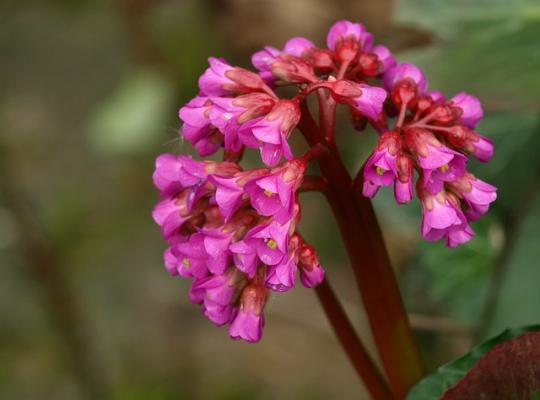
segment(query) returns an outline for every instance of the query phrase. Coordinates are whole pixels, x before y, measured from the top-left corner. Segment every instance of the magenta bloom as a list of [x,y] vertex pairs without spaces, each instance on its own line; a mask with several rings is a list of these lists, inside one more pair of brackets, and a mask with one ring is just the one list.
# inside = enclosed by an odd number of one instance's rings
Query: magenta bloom
[[497,188],[477,178],[472,173],[466,173],[462,178],[450,183],[450,187],[459,195],[464,199],[468,206],[468,208],[465,213],[469,220],[475,220],[479,219],[481,215],[485,214],[488,210],[491,203],[495,201],[497,197]]
[[396,66],[390,69],[385,73],[384,78],[384,84],[386,89],[390,91],[396,84],[403,80],[409,80],[415,83],[417,86],[420,94],[424,93],[427,89],[428,84],[427,79],[422,71],[416,66],[412,64],[407,63],[403,63]]
[[482,162],[486,162],[490,160],[493,155],[494,151],[494,144],[491,139],[481,135],[477,134],[469,140],[469,147],[470,145],[472,155]]
[[232,339],[242,339],[248,342],[258,342],[262,337],[264,322],[264,317],[263,312],[264,306],[267,300],[267,291],[264,287],[255,285],[249,285],[243,291],[241,299],[241,305],[236,315],[229,328],[229,334]]
[[445,242],[448,247],[455,247],[470,240],[474,234],[474,232],[467,222],[466,217],[458,206],[456,200],[451,198],[448,194],[443,191],[435,195],[425,193],[421,199],[423,208],[422,231],[423,237],[427,240],[439,240],[444,238]]
[[474,128],[483,117],[483,110],[480,101],[475,97],[468,94],[463,91],[452,98],[450,102],[454,107],[458,107],[462,112],[460,117],[460,121],[462,124],[471,128]]
[[213,105],[210,110],[209,118],[213,125],[217,127],[224,136],[225,150],[238,152],[242,145],[238,136],[238,132],[242,124],[248,121],[268,113],[274,105],[275,101],[268,94],[262,93],[252,93],[234,98],[227,98],[213,97],[212,100]]
[[246,242],[255,248],[259,259],[263,264],[270,265],[276,265],[280,263],[288,253],[288,239],[290,223],[281,224],[275,221],[273,221],[267,224],[255,227],[246,234],[247,239]]
[[301,57],[306,51],[316,47],[314,43],[306,38],[300,37],[294,37],[287,41],[284,47],[283,53],[297,57]]
[[397,155],[401,148],[401,140],[398,134],[392,131],[382,135],[376,149],[372,155],[368,160],[364,168],[364,182],[369,182],[369,185],[364,185],[364,196],[371,198],[374,194],[371,186],[373,185],[378,187],[383,186],[389,186],[393,184],[397,174]]
[[413,197],[413,167],[414,163],[412,159],[408,156],[404,154],[400,154],[397,159],[397,178],[395,182],[394,189],[394,195],[396,200],[398,204],[405,204],[411,201]]
[[175,269],[177,275],[184,277],[202,278],[208,276],[208,272],[205,255],[201,257],[196,252],[200,247],[200,238],[182,238],[176,237],[171,245],[164,254],[165,264],[167,268],[172,274]]
[[[373,37],[362,24],[343,20],[333,24],[327,36],[328,48],[320,48],[308,39],[296,37],[286,42],[282,48],[265,47],[251,57],[257,73],[229,64],[222,58],[209,58],[209,66],[199,78],[199,94],[179,110],[182,137],[189,141],[201,156],[216,155],[211,159],[198,161],[189,156],[163,155],[157,157],[153,180],[159,192],[159,199],[151,215],[166,239],[164,262],[169,274],[192,280],[189,297],[215,325],[228,325],[231,338],[255,342],[261,340],[264,323],[263,310],[270,292],[283,292],[295,287],[298,276],[305,287],[314,287],[324,279],[325,273],[314,248],[303,240],[297,229],[302,217],[300,192],[316,191],[324,193],[332,205],[350,253],[353,239],[363,230],[377,227],[361,227],[367,220],[355,204],[360,186],[365,197],[373,197],[382,186],[392,186],[396,203],[405,204],[413,200],[413,183],[422,204],[422,236],[428,240],[443,240],[450,248],[469,241],[474,234],[468,223],[483,215],[497,196],[496,188],[476,178],[465,169],[470,155],[487,162],[495,151],[492,141],[473,130],[484,114],[479,99],[461,92],[448,101],[442,92],[428,91],[427,76],[414,64],[398,64],[388,48],[373,45]],[[379,141],[361,170],[349,178],[339,151],[340,135],[348,134],[336,120],[336,110],[345,106],[355,130],[362,131],[368,126],[379,135]],[[297,127],[308,149],[296,156],[288,142]],[[258,166],[253,167],[252,149],[260,153]],[[318,163],[320,168],[311,168],[311,163]]]
[[202,291],[203,311],[204,315],[208,317],[214,323],[219,326],[230,323],[236,311],[236,307],[233,302],[235,296],[238,292],[239,288],[239,283],[242,283],[242,279],[233,268],[223,274],[210,276],[198,281],[194,284],[193,290],[198,291]]
[[266,116],[247,122],[242,128],[240,132],[240,138],[246,146],[253,148],[259,148],[263,162],[269,166],[275,166],[280,160],[282,156],[289,160],[293,158],[292,152],[287,141],[288,136],[297,124],[300,117],[300,113],[298,105],[295,101],[285,100],[280,100]]
[[260,215],[267,216],[275,216],[278,221],[284,222],[291,218],[293,212],[294,198],[294,194],[301,183],[304,175],[306,166],[304,162],[286,162],[282,167],[277,168],[273,173],[253,180],[246,184],[245,189],[246,193],[249,194],[252,206],[257,210]]
[[222,146],[223,140],[223,136],[211,123],[209,118],[210,110],[212,103],[206,96],[197,96],[179,110],[179,117],[183,122],[183,126],[181,132],[184,138],[190,141],[197,150],[201,156],[205,156],[213,154]]
[[267,287],[277,292],[284,292],[289,290],[295,286],[297,267],[297,263],[293,254],[292,256],[285,258],[280,264],[269,266],[267,270],[265,283]]
[[360,23],[354,23],[344,20],[342,20],[335,23],[330,29],[327,36],[327,45],[329,49],[339,52],[340,48],[347,45],[356,44],[356,47],[360,46],[364,51],[369,51],[372,42],[372,38],[371,34],[367,32],[365,26]]
[[377,45],[370,51],[376,55],[381,66],[378,73],[384,73],[398,64],[390,51],[387,47],[381,45]]
[[237,93],[247,93],[261,90],[265,87],[265,83],[259,75],[245,69],[231,66],[226,62],[217,58],[211,57],[208,59],[210,66],[199,79],[199,89],[207,96],[225,96]]
[[303,285],[308,288],[314,287],[321,283],[325,276],[325,272],[322,266],[321,266],[315,250],[311,245],[304,243],[300,249],[298,265],[300,269],[300,278]]
[[156,160],[155,165],[156,169],[153,175],[153,181],[155,186],[160,190],[163,195],[173,194],[184,188],[201,184],[206,179],[207,175],[203,165],[200,161],[195,161],[189,156],[177,156],[169,154],[162,154]]
[[383,104],[386,98],[387,94],[384,89],[361,83],[356,83],[351,81],[341,80],[335,82],[331,88],[333,97],[338,101],[348,103],[363,115],[373,120],[377,119],[382,110]]

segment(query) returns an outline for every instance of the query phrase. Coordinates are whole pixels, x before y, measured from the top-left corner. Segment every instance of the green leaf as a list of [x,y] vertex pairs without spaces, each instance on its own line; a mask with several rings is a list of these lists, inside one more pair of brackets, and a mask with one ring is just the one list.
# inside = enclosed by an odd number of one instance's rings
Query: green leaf
[[406,400],[439,400],[447,390],[467,374],[467,373],[479,360],[495,346],[510,339],[528,332],[535,332],[540,331],[540,325],[531,326],[506,330],[497,336],[477,346],[470,352],[460,358],[442,366],[434,373],[420,381],[409,393]]

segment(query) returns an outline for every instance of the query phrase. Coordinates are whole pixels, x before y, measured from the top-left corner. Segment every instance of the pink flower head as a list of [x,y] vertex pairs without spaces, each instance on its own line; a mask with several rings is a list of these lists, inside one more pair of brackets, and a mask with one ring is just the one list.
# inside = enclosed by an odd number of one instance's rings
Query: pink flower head
[[286,163],[272,171],[269,175],[263,176],[255,179],[246,184],[245,189],[246,193],[249,194],[252,206],[256,209],[259,214],[265,216],[274,216],[280,221],[284,222],[292,217],[295,194],[303,179],[306,168],[306,164],[303,160],[297,159]]
[[349,22],[351,21],[342,20],[335,23],[331,28],[327,36],[327,44],[328,48],[336,52],[337,59],[342,62],[350,62],[355,58],[359,50],[366,52],[370,50],[373,40],[372,35],[368,32],[363,24]]
[[397,178],[395,182],[394,189],[394,195],[396,200],[398,204],[403,204],[407,203],[411,201],[413,196],[413,169],[414,163],[412,159],[405,154],[401,153],[397,158]]
[[272,97],[264,93],[252,93],[233,98],[212,97],[212,101],[213,105],[210,111],[210,121],[224,134],[224,140],[225,150],[235,152],[239,151],[242,145],[238,136],[238,130],[243,123],[268,113],[274,105],[275,101]]
[[252,343],[260,341],[262,337],[264,325],[264,317],[263,310],[267,300],[268,293],[267,289],[263,286],[256,283],[250,283],[242,292],[239,309],[230,326],[229,331],[230,337],[237,340],[241,339]]
[[452,189],[465,200],[469,208],[465,212],[465,214],[469,220],[475,220],[479,219],[481,215],[485,214],[488,210],[491,203],[495,201],[497,197],[497,188],[477,178],[472,173],[466,173],[463,177],[449,184]]
[[389,186],[393,184],[397,175],[397,156],[401,149],[401,139],[398,133],[393,130],[384,134],[380,138],[376,149],[367,162],[364,168],[364,182],[370,182],[365,186],[364,195],[368,197],[372,194],[371,185],[380,186]]
[[379,74],[384,73],[398,64],[390,51],[387,47],[381,45],[377,45],[370,51],[376,55],[380,64],[379,70]]
[[304,243],[300,249],[298,265],[300,269],[300,278],[303,285],[308,288],[315,287],[323,281],[325,274],[323,267],[321,266],[315,249],[311,245]]
[[233,67],[224,61],[217,58],[212,57],[208,59],[210,66],[201,76],[199,80],[199,87],[202,93],[208,96],[225,96],[237,93],[246,93],[263,90],[265,84],[261,77],[255,73],[238,67]]
[[427,79],[422,71],[418,67],[413,64],[407,63],[402,63],[390,69],[385,73],[384,78],[384,84],[387,90],[390,91],[395,88],[395,86],[401,82],[406,80],[414,83],[418,89],[419,94],[423,94],[427,89],[428,84]]
[[364,84],[346,80],[339,80],[334,83],[331,88],[333,97],[339,102],[348,103],[362,114],[369,118],[374,120],[378,117],[382,110],[383,104],[386,98],[387,94],[384,89]]
[[468,94],[463,91],[455,96],[450,100],[450,104],[455,107],[459,108],[461,111],[460,121],[462,124],[471,128],[474,128],[483,117],[483,110],[480,101],[475,97]]
[[419,188],[418,192],[422,203],[423,218],[422,221],[422,236],[427,240],[433,241],[444,238],[447,247],[455,247],[460,244],[467,242],[474,236],[474,232],[469,225],[465,216],[462,211],[456,198],[445,192],[444,190],[434,195],[428,193]]
[[278,100],[271,111],[266,116],[247,122],[242,128],[239,134],[241,139],[246,146],[251,147],[259,148],[264,163],[269,166],[275,166],[280,160],[282,156],[289,160],[293,158],[292,152],[287,141],[288,136],[297,124],[300,118],[300,110],[297,102],[293,100]]

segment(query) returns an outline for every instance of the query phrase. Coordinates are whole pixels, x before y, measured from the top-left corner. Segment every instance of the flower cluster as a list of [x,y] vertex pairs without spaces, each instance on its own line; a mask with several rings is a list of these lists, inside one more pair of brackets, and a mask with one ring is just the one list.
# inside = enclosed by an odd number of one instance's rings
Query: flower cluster
[[260,340],[264,323],[263,311],[269,291],[284,292],[295,286],[297,272],[305,287],[311,287],[323,280],[324,272],[313,248],[304,242],[295,229],[301,215],[296,193],[305,175],[306,161],[302,158],[292,160],[270,170],[265,168],[243,171],[237,163],[227,162],[197,161],[188,156],[177,156],[167,154],[157,157],[154,183],[161,192],[161,200],[154,209],[153,218],[161,227],[163,236],[170,244],[164,255],[166,267],[171,274],[194,279],[189,296],[193,302],[202,304],[203,312],[216,325],[230,324],[229,332],[232,337],[254,342]]
[[[316,286],[325,277],[315,249],[304,241],[296,229],[302,215],[298,195],[314,150],[296,159],[287,140],[303,117],[300,106],[311,93],[317,92],[321,107],[339,103],[349,108],[354,127],[361,131],[370,123],[380,134],[379,144],[363,169],[363,194],[372,198],[381,186],[394,186],[397,203],[407,203],[413,196],[414,170],[418,171],[417,193],[423,205],[422,235],[429,240],[444,239],[450,247],[466,241],[474,234],[468,223],[485,213],[496,196],[496,189],[465,171],[468,154],[486,162],[493,154],[493,143],[473,130],[483,115],[477,98],[462,93],[447,101],[441,93],[428,91],[425,75],[414,65],[398,64],[387,47],[373,44],[373,37],[362,24],[341,20],[332,26],[327,37],[327,48],[320,48],[306,38],[292,38],[281,50],[268,46],[253,55],[252,62],[257,72],[230,65],[223,59],[209,58],[209,67],[199,78],[199,94],[180,109],[179,116],[183,124],[181,132],[203,158],[223,149],[223,161],[197,161],[188,156],[161,155],[157,158],[154,182],[162,198],[152,213],[169,245],[164,257],[170,274],[191,278],[190,300],[202,305],[203,313],[217,325],[228,325],[231,337],[253,342],[260,340],[264,323],[263,311],[270,292],[282,292],[293,288],[298,274],[305,287]],[[259,150],[264,168],[245,170],[239,165],[245,148]],[[277,94],[284,85],[297,87],[297,95],[283,99]],[[319,145],[326,146],[334,139],[327,137],[319,139]],[[390,129],[391,118],[396,121]]]
[[417,171],[416,192],[422,204],[423,216],[421,232],[426,240],[445,240],[447,247],[455,247],[470,240],[475,235],[468,222],[476,220],[485,213],[497,196],[495,187],[482,181],[466,170],[469,154],[483,162],[487,162],[493,156],[494,146],[490,139],[481,135],[474,130],[484,114],[478,98],[462,92],[447,101],[442,93],[428,90],[427,79],[419,68],[411,64],[400,64],[388,70],[384,75],[384,84],[389,93],[389,100],[386,105],[391,115],[398,115],[393,129],[389,129],[384,115],[378,121],[381,133],[377,147],[364,167],[363,195],[373,197],[381,186],[394,186],[395,199],[400,205],[409,202],[413,196],[414,171]]

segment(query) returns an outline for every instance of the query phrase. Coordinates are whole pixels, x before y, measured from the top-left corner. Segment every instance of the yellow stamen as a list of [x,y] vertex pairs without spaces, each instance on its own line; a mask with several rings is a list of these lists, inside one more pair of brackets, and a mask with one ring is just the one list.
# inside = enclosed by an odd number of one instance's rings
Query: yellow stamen
[[377,174],[379,175],[383,175],[386,171],[385,169],[379,166],[377,166],[376,169]]
[[275,240],[271,239],[270,239],[267,241],[267,245],[270,249],[275,250],[277,248],[277,244]]
[[444,173],[444,172],[448,171],[449,167],[449,165],[447,164],[445,164],[439,168],[440,171]]
[[183,266],[186,268],[190,268],[190,262],[188,258],[184,258],[182,261]]
[[268,197],[271,197],[275,195],[276,194],[268,190],[264,190],[264,194]]

